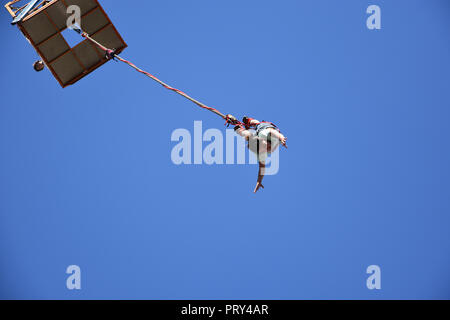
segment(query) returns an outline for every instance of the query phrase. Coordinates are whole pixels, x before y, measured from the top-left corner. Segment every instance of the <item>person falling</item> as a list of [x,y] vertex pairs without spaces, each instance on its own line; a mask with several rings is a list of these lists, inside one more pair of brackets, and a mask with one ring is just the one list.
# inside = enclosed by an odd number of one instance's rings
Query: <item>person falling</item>
[[244,126],[239,124],[234,127],[235,132],[247,141],[249,150],[256,154],[259,165],[258,177],[254,193],[256,193],[260,188],[264,188],[262,182],[265,171],[265,160],[270,153],[276,150],[280,143],[287,148],[286,142],[287,138],[283,135],[275,125],[269,122],[262,122],[245,116],[243,119]]

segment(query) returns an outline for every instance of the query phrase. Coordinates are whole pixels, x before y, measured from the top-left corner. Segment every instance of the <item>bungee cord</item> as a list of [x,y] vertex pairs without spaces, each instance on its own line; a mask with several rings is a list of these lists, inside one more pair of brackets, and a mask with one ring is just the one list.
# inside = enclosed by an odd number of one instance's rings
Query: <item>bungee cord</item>
[[131,62],[123,58],[116,54],[114,50],[106,47],[91,37],[85,32],[78,28],[74,28],[74,30],[79,33],[83,37],[87,39],[104,51],[108,59],[116,59],[128,65],[140,73],[145,75],[155,81],[161,85],[165,88],[174,92],[180,95],[189,100],[198,106],[202,108],[210,111],[214,113],[224,119],[228,125],[239,125],[246,126],[230,114],[224,115],[218,110],[214,108],[210,107],[199,101],[193,98],[187,94],[182,91],[171,86],[162,81],[150,73],[146,71],[141,69]]

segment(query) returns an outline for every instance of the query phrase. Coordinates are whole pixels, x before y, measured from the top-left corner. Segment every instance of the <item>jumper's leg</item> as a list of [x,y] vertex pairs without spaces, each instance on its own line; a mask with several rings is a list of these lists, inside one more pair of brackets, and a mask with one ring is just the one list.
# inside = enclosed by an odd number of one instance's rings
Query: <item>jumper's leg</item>
[[252,136],[252,132],[249,131],[242,127],[236,126],[235,129],[234,129],[237,134],[244,138],[248,141],[248,139]]

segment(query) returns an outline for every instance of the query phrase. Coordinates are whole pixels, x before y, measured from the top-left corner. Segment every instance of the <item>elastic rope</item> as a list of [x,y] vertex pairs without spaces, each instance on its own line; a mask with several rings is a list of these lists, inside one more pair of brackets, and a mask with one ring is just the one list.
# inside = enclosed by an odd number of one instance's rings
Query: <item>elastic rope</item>
[[106,53],[107,57],[111,57],[116,58],[120,61],[128,65],[133,68],[137,71],[147,76],[153,80],[157,82],[165,88],[174,92],[184,97],[194,103],[198,106],[202,108],[210,111],[216,114],[225,120],[227,124],[238,125],[242,125],[244,124],[237,120],[230,121],[228,115],[223,115],[221,112],[214,108],[210,107],[191,97],[182,91],[172,87],[160,80],[156,77],[148,72],[141,69],[129,61],[121,57],[114,52],[114,50],[107,48],[89,36],[87,33],[84,32],[80,34],[85,38],[89,40],[96,45]]

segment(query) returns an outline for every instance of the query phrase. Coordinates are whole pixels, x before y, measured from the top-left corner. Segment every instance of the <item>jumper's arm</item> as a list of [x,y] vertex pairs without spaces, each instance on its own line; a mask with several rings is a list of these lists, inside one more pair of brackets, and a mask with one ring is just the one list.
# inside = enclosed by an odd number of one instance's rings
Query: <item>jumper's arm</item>
[[262,181],[264,177],[265,171],[265,162],[259,162],[258,180],[257,181],[256,188],[255,186],[254,193],[256,193],[257,192],[259,188],[264,188],[263,184],[262,186]]

